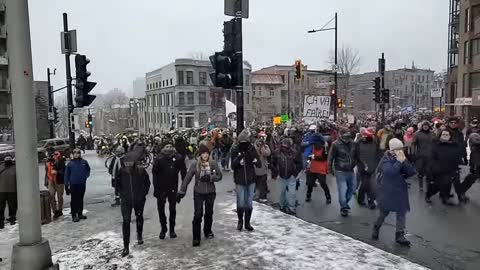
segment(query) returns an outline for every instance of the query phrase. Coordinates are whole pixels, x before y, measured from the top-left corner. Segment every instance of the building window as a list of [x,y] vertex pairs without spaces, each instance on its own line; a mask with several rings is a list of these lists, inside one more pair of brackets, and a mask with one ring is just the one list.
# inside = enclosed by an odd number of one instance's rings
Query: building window
[[469,32],[471,29],[471,21],[470,10],[468,7],[465,11],[465,32]]
[[251,103],[249,101],[250,97],[249,93],[246,93],[246,98],[245,102],[247,105]]
[[468,64],[470,63],[469,58],[470,60],[470,55],[469,48],[470,50],[470,45],[469,41],[465,41],[464,46],[464,64]]
[[476,55],[480,54],[480,39],[475,39],[471,40],[471,54],[472,56],[476,56]]
[[194,126],[194,117],[185,117],[185,128],[193,128]]
[[199,72],[199,84],[202,85],[207,85],[207,73],[205,72]]
[[173,86],[173,79],[171,77],[170,81],[170,85]]
[[249,75],[245,75],[245,86],[248,87],[250,83],[250,76]]
[[202,91],[200,92],[198,92],[199,98],[199,104],[204,105],[202,104],[207,104],[207,101],[206,92]]
[[270,89],[269,93],[270,91],[270,95],[272,98],[275,94],[275,91],[273,89]]
[[172,106],[173,104],[172,93],[168,93],[167,107],[168,106]]
[[202,126],[206,125],[208,122],[208,117],[207,113],[203,112],[201,113],[199,113],[199,125]]
[[187,85],[193,85],[193,71],[188,71],[186,72],[187,80]]
[[179,85],[183,85],[184,83],[184,72],[182,71],[177,71],[177,84]]
[[192,92],[188,92],[187,95],[187,104],[189,105],[193,105],[194,103],[194,93]]
[[169,84],[169,80],[167,78],[166,83],[167,88]]
[[178,105],[185,105],[185,93],[183,92],[179,92],[178,95]]
[[476,90],[480,89],[480,73],[478,72],[476,73],[471,73],[470,76],[470,89],[474,89]]

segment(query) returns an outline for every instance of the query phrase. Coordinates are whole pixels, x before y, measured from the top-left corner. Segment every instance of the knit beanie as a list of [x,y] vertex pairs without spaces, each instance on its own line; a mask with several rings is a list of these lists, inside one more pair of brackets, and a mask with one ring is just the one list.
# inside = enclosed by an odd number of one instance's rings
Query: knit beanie
[[398,150],[403,149],[404,145],[403,144],[399,139],[395,138],[394,138],[389,141],[389,149],[392,150]]
[[200,145],[198,149],[197,154],[200,155],[204,153],[209,153],[210,155],[210,151],[207,146],[202,144],[203,145]]

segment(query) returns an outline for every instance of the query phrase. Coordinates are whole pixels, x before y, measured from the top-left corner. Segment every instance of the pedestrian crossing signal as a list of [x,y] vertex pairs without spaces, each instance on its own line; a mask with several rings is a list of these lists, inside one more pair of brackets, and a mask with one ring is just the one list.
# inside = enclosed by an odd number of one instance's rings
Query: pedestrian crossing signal
[[85,122],[85,128],[88,128],[86,129],[90,128],[90,123],[87,119]]
[[337,108],[343,108],[343,100],[340,98],[338,98],[337,101]]

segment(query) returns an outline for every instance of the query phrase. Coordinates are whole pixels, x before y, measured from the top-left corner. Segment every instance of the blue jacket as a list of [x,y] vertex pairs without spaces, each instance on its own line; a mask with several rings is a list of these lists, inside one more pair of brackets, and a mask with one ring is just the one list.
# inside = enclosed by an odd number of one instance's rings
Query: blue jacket
[[303,155],[304,159],[307,159],[312,153],[313,149],[313,145],[316,143],[321,143],[322,145],[326,142],[321,134],[309,133],[307,133],[303,139],[301,145],[303,148]]
[[72,159],[68,164],[66,168],[65,175],[65,185],[69,186],[72,185],[85,185],[88,177],[90,176],[90,167],[87,161],[83,159]]
[[382,181],[379,188],[377,199],[378,207],[382,210],[404,213],[410,210],[408,191],[408,187],[406,179],[412,176],[416,173],[414,168],[407,160],[402,163],[396,160],[396,158],[387,153],[384,157],[379,169],[383,174]]

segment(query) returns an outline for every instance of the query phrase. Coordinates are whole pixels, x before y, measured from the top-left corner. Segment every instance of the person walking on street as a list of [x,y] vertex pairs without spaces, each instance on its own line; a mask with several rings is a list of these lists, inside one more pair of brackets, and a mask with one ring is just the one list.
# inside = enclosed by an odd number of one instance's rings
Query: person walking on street
[[[459,167],[462,163],[462,147],[453,139],[453,135],[451,131],[446,129],[441,132],[439,140],[435,142],[432,151],[432,180],[430,181],[425,199],[427,203],[432,203],[431,198],[434,195],[438,192],[440,192],[440,197],[443,204],[450,205],[454,205],[450,200],[450,193],[451,187],[459,173]],[[456,186],[457,193],[460,188]]]
[[229,171],[230,155],[230,151],[233,144],[233,140],[231,135],[229,131],[227,129],[222,135],[221,142],[222,140],[221,157],[221,165],[223,170],[225,171]]
[[259,133],[258,138],[255,143],[255,148],[260,159],[261,164],[260,168],[255,167],[256,182],[256,186],[259,193],[259,202],[263,203],[267,203],[267,192],[268,188],[267,184],[268,170],[268,159],[271,154],[270,148],[266,142],[266,135],[263,131]]
[[355,165],[353,157],[354,144],[350,132],[344,128],[340,128],[340,138],[335,141],[331,146],[328,161],[329,171],[336,177],[340,207],[341,207],[340,211],[342,216],[344,217],[348,216],[350,208],[348,204],[353,194],[355,187],[355,179],[353,169]]
[[54,219],[58,218],[63,215],[63,195],[65,186],[64,184],[65,166],[65,162],[61,153],[56,151],[51,159],[48,160],[46,165],[48,182],[47,186],[50,196],[50,203],[51,209],[54,214]]
[[368,207],[372,210],[376,208],[375,199],[374,173],[381,157],[381,152],[379,148],[378,142],[375,138],[375,130],[371,126],[370,128],[364,129],[361,134],[362,138],[357,142],[355,143],[353,157],[357,170],[357,178],[360,182],[360,186],[357,197],[357,201],[359,205],[365,206],[365,194],[367,198]]
[[435,137],[435,134],[430,130],[430,126],[429,122],[425,121],[421,123],[421,129],[415,133],[412,145],[416,154],[416,166],[418,174],[417,176],[419,183],[419,187],[422,192],[424,188],[424,178],[426,176],[427,182],[431,182],[431,162],[432,148]]
[[193,195],[194,203],[194,217],[192,223],[192,227],[193,239],[192,244],[194,247],[200,245],[201,239],[201,230],[202,216],[204,220],[204,234],[207,239],[211,239],[215,237],[212,231],[213,217],[213,207],[216,195],[215,182],[221,181],[222,177],[222,173],[218,166],[217,162],[210,158],[210,151],[207,146],[201,145],[198,150],[199,157],[198,160],[191,165],[184,179],[183,179],[181,187],[177,195],[177,203],[180,203],[181,199],[185,196],[189,184],[195,175],[195,182]]
[[86,184],[87,180],[90,175],[90,167],[87,161],[81,157],[81,150],[77,148],[73,150],[73,158],[67,165],[65,173],[65,186],[66,194],[69,195],[71,194],[71,210],[72,218],[73,222],[78,222],[82,219],[86,219],[87,218],[83,213],[84,202],[83,202],[86,189]]
[[9,221],[11,225],[15,225],[16,221],[17,203],[16,167],[11,156],[7,155],[4,159],[4,164],[0,166],[0,229],[3,229],[5,225],[5,209],[8,202],[9,217],[7,221]]
[[295,152],[292,147],[292,140],[289,138],[285,138],[281,140],[279,149],[275,151],[272,157],[272,179],[274,180],[278,177],[280,177],[280,182],[281,190],[279,202],[280,204],[280,210],[291,215],[296,215],[296,180],[303,167],[303,162],[301,153]]
[[77,140],[77,145],[83,152],[84,154],[85,152],[87,142],[84,136],[82,135],[81,134]]
[[164,239],[167,232],[167,219],[165,213],[165,208],[166,202],[168,199],[169,209],[169,222],[170,238],[176,238],[177,236],[175,232],[176,206],[178,187],[178,182],[179,172],[181,176],[184,180],[187,171],[184,158],[181,154],[177,153],[171,141],[164,141],[162,144],[162,150],[155,158],[152,170],[154,191],[154,195],[157,199],[157,206],[161,227],[161,231],[159,237],[160,239]]
[[240,232],[245,224],[246,231],[253,231],[254,229],[250,223],[253,210],[253,201],[255,189],[255,185],[256,177],[255,168],[262,168],[262,163],[258,154],[251,142],[250,134],[248,130],[244,129],[238,136],[238,143],[232,150],[232,167],[234,174],[234,181],[236,185],[236,198],[238,222],[237,228]]
[[403,143],[399,140],[395,138],[389,141],[389,150],[384,156],[379,167],[379,171],[381,175],[380,179],[380,185],[377,202],[378,202],[379,216],[374,225],[372,239],[378,240],[380,228],[383,224],[386,217],[392,212],[396,212],[396,232],[395,236],[396,242],[402,246],[410,246],[410,241],[405,238],[406,214],[410,209],[408,191],[408,184],[405,180],[415,174],[415,169],[408,161],[403,151]]
[[121,160],[122,164],[119,177],[115,178],[117,181],[116,185],[119,189],[121,200],[121,210],[123,222],[122,225],[122,231],[124,248],[121,254],[123,258],[129,254],[130,232],[130,228],[132,209],[134,210],[136,222],[137,242],[140,246],[144,243],[143,238],[143,225],[144,221],[143,214],[144,208],[146,201],[146,197],[149,191],[151,183],[148,174],[135,153],[129,152]]
[[470,172],[461,184],[460,191],[458,195],[458,198],[461,203],[468,203],[470,199],[466,194],[466,193],[472,186],[480,177],[480,134],[476,133],[471,133],[469,137],[469,142],[471,151],[469,163],[470,167]]
[[114,193],[115,199],[114,203],[111,204],[112,208],[120,205],[120,201],[121,199],[119,190],[116,184],[119,180],[115,178],[118,178],[120,173],[121,165],[121,158],[124,156],[125,152],[124,148],[121,146],[117,146],[117,147],[114,154],[109,166],[108,170],[110,175],[111,175],[111,184],[114,189]]
[[304,164],[305,171],[306,175],[307,191],[306,198],[306,202],[310,202],[313,189],[316,184],[317,178],[320,183],[320,185],[324,191],[326,199],[327,204],[331,204],[331,197],[329,188],[326,182],[326,176],[328,173],[328,161],[327,163],[328,155],[327,144],[323,136],[319,133],[315,133],[316,126],[313,131],[313,135],[304,138],[302,144],[305,148],[304,155],[304,159],[306,159],[306,164]]

